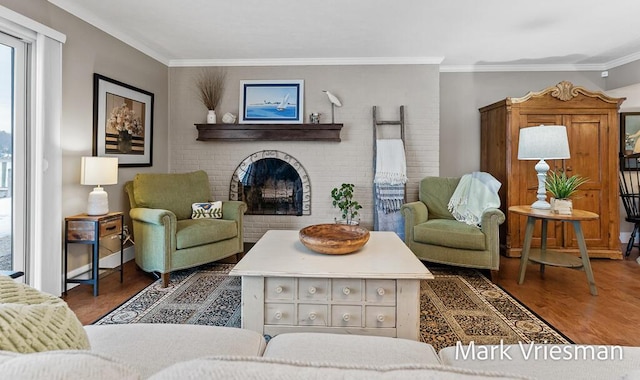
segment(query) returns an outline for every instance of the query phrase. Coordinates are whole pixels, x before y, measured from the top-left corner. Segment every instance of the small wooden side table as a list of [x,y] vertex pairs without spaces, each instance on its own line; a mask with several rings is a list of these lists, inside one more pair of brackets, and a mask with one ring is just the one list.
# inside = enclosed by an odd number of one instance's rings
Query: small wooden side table
[[[123,283],[123,275],[124,239],[123,232],[124,216],[123,212],[112,212],[104,215],[92,216],[85,214],[81,214],[65,218],[65,249],[64,272],[64,293],[67,294],[67,283],[77,283],[93,285],[93,295],[97,296],[99,292],[99,284],[100,270],[103,270],[105,275],[114,271],[120,271],[120,282]],[[72,243],[77,244],[88,244],[92,245],[92,252],[91,267],[90,271],[74,277],[75,278],[68,278],[68,245]],[[117,268],[99,268],[99,256],[100,240],[109,237],[119,235],[120,241],[120,266]]]
[[[527,217],[524,242],[519,270],[518,284],[523,284],[525,275],[527,262],[530,261],[539,263],[541,272],[544,272],[545,265],[555,266],[578,269],[583,268],[586,274],[591,294],[597,296],[597,290],[593,274],[581,225],[582,221],[596,220],[600,217],[595,213],[588,211],[574,209],[571,215],[563,215],[553,213],[549,210],[532,209],[531,206],[511,206],[508,211]],[[547,250],[546,246],[547,232],[547,224],[549,220],[565,222],[569,222],[573,225],[581,257],[579,258],[569,254],[551,250]],[[531,245],[534,228],[536,220],[541,220],[542,224],[541,235],[541,249],[531,249]]]

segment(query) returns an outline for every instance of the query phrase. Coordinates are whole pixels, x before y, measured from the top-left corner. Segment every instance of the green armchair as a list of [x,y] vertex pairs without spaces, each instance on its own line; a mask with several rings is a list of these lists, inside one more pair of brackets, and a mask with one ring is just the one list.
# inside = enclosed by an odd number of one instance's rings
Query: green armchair
[[128,194],[131,208],[130,214],[133,224],[134,247],[136,264],[144,271],[159,273],[162,279],[162,287],[169,285],[170,272],[216,261],[243,252],[243,216],[247,208],[245,202],[235,201],[223,201],[222,218],[191,219],[192,203],[209,202],[211,197],[208,176],[203,170],[189,173],[167,174],[137,174],[133,180],[126,183],[125,190]]
[[426,177],[419,183],[419,201],[404,204],[401,208],[405,223],[405,242],[414,254],[421,260],[452,265],[484,269],[495,271],[499,270],[499,225],[505,221],[505,214],[497,208],[489,208],[484,211],[481,221],[481,228],[461,222],[456,220],[448,209],[448,204],[461,178]]

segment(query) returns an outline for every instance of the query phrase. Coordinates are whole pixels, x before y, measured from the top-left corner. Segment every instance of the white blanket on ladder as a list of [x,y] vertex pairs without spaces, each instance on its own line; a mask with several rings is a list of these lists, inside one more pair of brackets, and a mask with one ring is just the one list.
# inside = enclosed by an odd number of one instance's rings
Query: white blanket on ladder
[[393,185],[401,185],[405,184],[407,180],[406,173],[406,162],[404,146],[402,139],[378,139],[376,142],[376,170],[374,178],[374,183],[378,184]]

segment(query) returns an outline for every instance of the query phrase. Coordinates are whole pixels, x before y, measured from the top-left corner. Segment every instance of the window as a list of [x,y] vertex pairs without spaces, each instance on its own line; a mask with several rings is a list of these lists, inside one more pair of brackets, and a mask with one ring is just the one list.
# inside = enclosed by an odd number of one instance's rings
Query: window
[[[8,37],[2,44],[12,48],[14,61],[12,76],[13,84],[12,171],[12,189],[11,212],[12,267],[17,270],[16,264],[24,266],[25,276],[21,279],[37,289],[53,294],[62,294],[62,255],[58,254],[62,245],[61,227],[62,223],[61,199],[62,153],[60,146],[60,122],[62,106],[62,45],[66,39],[65,35],[0,5],[0,35]],[[15,61],[21,48],[23,52],[23,64]],[[16,75],[22,69],[24,75]]]
[[26,72],[26,56],[27,50],[24,42],[17,38],[4,34],[0,34],[0,270],[9,270],[24,271],[26,257],[25,236],[26,230],[25,225],[26,205],[25,200],[26,178],[26,122],[27,114],[26,105],[27,89]]

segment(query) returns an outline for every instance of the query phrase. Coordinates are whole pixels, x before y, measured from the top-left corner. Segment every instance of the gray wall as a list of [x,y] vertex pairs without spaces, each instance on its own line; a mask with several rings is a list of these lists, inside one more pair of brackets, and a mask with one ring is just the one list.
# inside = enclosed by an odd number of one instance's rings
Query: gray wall
[[[2,5],[65,34],[68,39],[63,46],[62,81],[62,118],[61,122],[62,162],[62,212],[64,217],[84,212],[90,187],[80,185],[80,157],[92,155],[93,129],[93,74],[98,73],[131,85],[154,93],[155,97],[153,149],[154,153],[153,166],[149,168],[119,168],[119,184],[105,187],[109,195],[109,203],[111,211],[128,210],[128,200],[122,186],[138,172],[166,172],[168,168],[168,141],[167,137],[168,123],[168,68],[155,60],[44,0],[3,0]],[[88,263],[85,253],[87,247],[75,246],[70,257],[70,270]],[[51,247],[52,254],[62,253],[62,247]],[[63,220],[60,224],[61,234],[63,229]]]
[[608,70],[608,76],[605,80],[605,85],[607,90],[615,89],[640,83],[640,60],[638,60],[633,62]]
[[603,90],[604,80],[600,78],[600,72],[503,72],[493,73],[440,73],[440,176],[457,176],[480,169],[480,113],[477,109],[508,97],[521,97],[531,91],[539,91],[565,80],[572,82],[575,86],[582,86],[591,90]]

